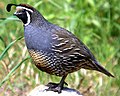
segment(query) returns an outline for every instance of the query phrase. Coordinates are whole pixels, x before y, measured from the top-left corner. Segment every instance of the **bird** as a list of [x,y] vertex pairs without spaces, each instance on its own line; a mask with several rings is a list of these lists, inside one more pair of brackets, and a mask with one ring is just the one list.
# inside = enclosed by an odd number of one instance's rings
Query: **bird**
[[6,6],[6,10],[9,12],[11,11],[11,7],[14,6],[16,6],[16,12],[13,14],[16,16],[23,22],[24,30],[25,43],[27,47],[29,53],[35,65],[38,69],[51,75],[55,75],[61,77],[63,77],[62,78],[59,83],[48,83],[48,89],[45,90],[50,91],[61,93],[62,91],[65,83],[67,86],[67,84],[65,81],[66,78],[68,74],[72,73],[81,69],[84,69],[95,70],[104,74],[110,77],[114,77],[112,74],[103,67],[100,64],[96,59],[95,57],[86,45],[72,33],[64,28],[61,27],[55,24],[53,24],[43,17],[43,15],[36,9],[30,5],[26,4],[9,4]]

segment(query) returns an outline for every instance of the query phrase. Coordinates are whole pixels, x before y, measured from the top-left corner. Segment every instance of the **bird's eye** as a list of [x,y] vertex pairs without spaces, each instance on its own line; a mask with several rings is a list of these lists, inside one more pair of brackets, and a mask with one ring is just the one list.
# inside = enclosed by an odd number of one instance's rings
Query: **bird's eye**
[[23,9],[22,12],[25,12],[27,10]]

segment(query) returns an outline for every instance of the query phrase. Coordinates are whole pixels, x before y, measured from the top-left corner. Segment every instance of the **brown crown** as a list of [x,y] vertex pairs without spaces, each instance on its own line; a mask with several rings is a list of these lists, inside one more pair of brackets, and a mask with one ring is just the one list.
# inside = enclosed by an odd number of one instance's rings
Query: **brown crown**
[[28,8],[32,10],[35,9],[33,7],[27,4],[19,4],[19,6],[22,6]]

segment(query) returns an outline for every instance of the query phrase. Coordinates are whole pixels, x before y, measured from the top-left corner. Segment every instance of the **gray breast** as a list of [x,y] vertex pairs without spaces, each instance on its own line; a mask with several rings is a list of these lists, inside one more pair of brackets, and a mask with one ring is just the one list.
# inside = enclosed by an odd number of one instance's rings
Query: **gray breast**
[[47,29],[43,27],[43,28],[36,27],[29,25],[24,28],[24,33],[26,45],[28,49],[40,50],[44,50],[49,51],[49,50],[51,46],[50,44],[51,40],[52,40],[50,35],[51,35],[49,31],[51,30],[45,30]]

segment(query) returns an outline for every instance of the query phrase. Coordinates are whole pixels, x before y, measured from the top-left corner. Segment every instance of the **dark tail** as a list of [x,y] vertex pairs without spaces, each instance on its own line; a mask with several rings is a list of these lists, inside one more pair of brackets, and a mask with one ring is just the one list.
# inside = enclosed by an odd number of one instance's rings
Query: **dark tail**
[[95,70],[96,70],[103,73],[108,76],[111,77],[115,77],[103,67],[96,61],[95,63],[94,61],[95,68],[96,66]]

